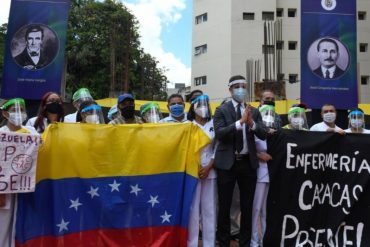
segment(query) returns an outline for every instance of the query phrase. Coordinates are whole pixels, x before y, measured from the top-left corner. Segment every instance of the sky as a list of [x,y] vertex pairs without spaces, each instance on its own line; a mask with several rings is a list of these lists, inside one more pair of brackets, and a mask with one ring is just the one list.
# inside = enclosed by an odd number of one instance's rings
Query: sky
[[[174,83],[184,83],[190,86],[191,68],[191,46],[192,0],[121,0],[123,4],[127,6],[139,21],[139,28],[141,45],[144,51],[155,57],[159,62],[160,67],[166,68],[166,76],[171,83],[167,87],[174,87]],[[1,0],[0,17],[0,24],[8,22],[8,18],[11,0]]]

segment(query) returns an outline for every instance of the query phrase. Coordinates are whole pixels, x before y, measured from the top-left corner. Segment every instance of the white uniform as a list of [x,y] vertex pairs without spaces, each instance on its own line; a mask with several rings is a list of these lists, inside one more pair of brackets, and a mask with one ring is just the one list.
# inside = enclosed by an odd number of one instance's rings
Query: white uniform
[[77,112],[71,114],[69,114],[64,117],[64,123],[76,123]]
[[[194,195],[190,213],[188,235],[188,247],[198,247],[198,239],[200,218],[201,218],[203,247],[211,247],[215,246],[216,217],[216,173],[213,168],[206,179],[199,180]],[[209,144],[201,150],[201,163],[202,167],[207,166],[214,156],[214,144]],[[199,126],[208,136],[212,140],[214,140],[215,133],[214,132],[213,121],[211,120],[203,126],[193,121],[193,123]]]
[[[13,247],[15,243],[14,244],[15,236],[15,219],[17,199],[16,194],[5,194],[5,206],[0,208],[0,247]],[[34,134],[38,135],[37,131],[33,127],[27,126],[22,126],[22,128],[26,129],[30,134]],[[11,132],[6,125],[2,127],[1,126],[0,131],[5,132]]]
[[[29,126],[34,127],[35,122],[37,118],[38,117],[33,117],[31,118],[27,121],[25,126]],[[45,129],[47,128],[48,124],[47,118],[43,118],[43,123],[45,127]],[[37,129],[38,132],[41,130]]]
[[[362,135],[363,134],[370,134],[370,130],[366,129],[363,129]],[[349,128],[344,131],[347,133],[353,133],[351,130],[351,128]]]
[[[327,131],[328,127],[329,128],[331,127],[329,126],[324,122],[319,122],[321,123],[318,123],[314,125],[310,128],[310,131],[319,131],[323,132]],[[339,131],[340,129],[339,127],[335,125],[335,131]]]
[[[266,230],[266,205],[269,186],[269,176],[267,162],[259,160],[259,166],[257,170],[257,180],[255,192],[254,196],[252,216],[252,231],[251,242],[250,246],[255,247],[262,246],[262,241],[264,234]],[[267,145],[266,141],[260,140],[259,138],[255,137],[256,148],[257,152],[267,152]],[[259,233],[258,228],[260,222],[262,234],[261,239],[259,237]]]

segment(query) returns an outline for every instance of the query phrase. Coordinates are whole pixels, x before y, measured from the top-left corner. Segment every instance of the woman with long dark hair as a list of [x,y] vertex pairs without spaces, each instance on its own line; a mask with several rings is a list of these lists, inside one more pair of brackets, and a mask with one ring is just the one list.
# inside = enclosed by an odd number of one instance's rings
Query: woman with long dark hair
[[26,124],[28,126],[32,126],[36,129],[38,133],[43,133],[44,131],[50,123],[60,122],[64,122],[64,112],[63,103],[60,96],[54,92],[48,92],[42,97],[38,111],[37,117],[30,118]]

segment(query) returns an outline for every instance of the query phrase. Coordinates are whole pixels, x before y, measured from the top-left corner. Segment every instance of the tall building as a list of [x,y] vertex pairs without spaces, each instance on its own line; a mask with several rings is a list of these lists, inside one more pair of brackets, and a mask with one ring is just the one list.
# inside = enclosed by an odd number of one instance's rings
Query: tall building
[[[229,78],[233,75],[239,74],[247,76],[247,60],[253,61],[253,80],[275,79],[266,74],[272,71],[277,72],[279,78],[285,81],[286,99],[300,99],[300,20],[301,16],[300,1],[294,0],[234,0],[230,1],[220,0],[193,0],[192,75],[191,90],[200,89],[209,94],[212,101],[220,101],[229,96],[227,84]],[[359,99],[360,103],[370,103],[370,53],[369,49],[370,35],[370,0],[357,0],[357,42],[358,76]],[[269,44],[268,39],[266,43],[265,32],[271,33],[271,27],[277,26],[273,24],[264,29],[265,23],[272,23],[281,21],[281,37],[272,39],[271,44],[276,44],[273,58],[265,56],[263,51],[269,48],[263,45]],[[267,57],[270,62],[269,71],[265,70],[265,63]],[[279,28],[273,28],[274,32],[279,34]],[[281,59],[278,58],[277,54],[281,54]]]

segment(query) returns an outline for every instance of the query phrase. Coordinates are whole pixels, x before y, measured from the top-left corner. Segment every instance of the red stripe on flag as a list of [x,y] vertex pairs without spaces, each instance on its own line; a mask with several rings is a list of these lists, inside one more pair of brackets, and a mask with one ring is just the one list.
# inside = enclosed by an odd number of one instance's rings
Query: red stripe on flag
[[141,228],[119,229],[106,229],[92,230],[75,233],[67,234],[66,235],[57,237],[53,236],[45,236],[29,240],[22,244],[16,242],[16,247],[57,247],[61,246],[66,247],[113,247],[132,246],[171,247],[177,246],[182,247],[186,247],[187,243],[187,229],[180,227],[149,227]]

